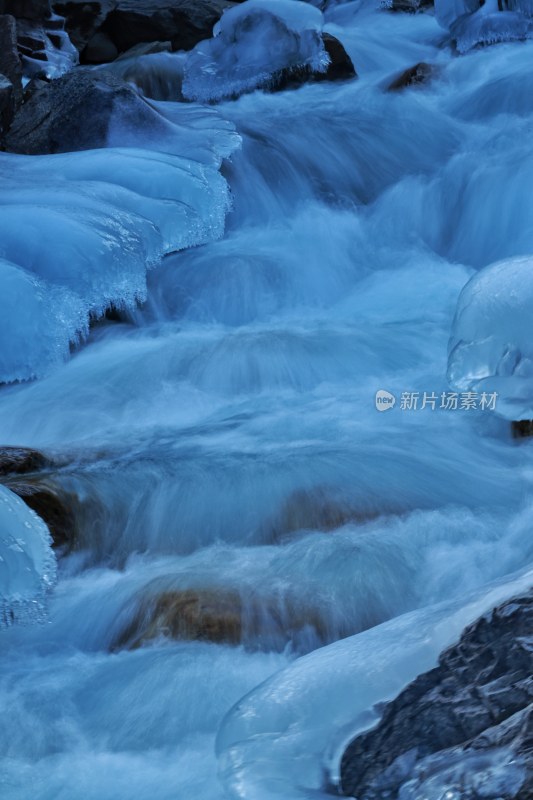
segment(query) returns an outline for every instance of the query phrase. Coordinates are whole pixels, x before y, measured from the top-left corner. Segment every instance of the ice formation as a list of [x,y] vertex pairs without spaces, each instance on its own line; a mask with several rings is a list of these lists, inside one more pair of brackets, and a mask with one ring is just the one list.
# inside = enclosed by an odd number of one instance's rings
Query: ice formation
[[448,375],[451,384],[459,390],[492,393],[497,392],[497,411],[502,415],[513,420],[533,418],[533,318],[531,314],[533,299],[533,257],[523,257],[506,260],[489,266],[474,275],[466,285],[459,298],[449,346]]
[[12,492],[4,486],[0,486],[0,629],[17,622],[29,622],[43,619],[46,612],[46,595],[55,583],[56,573],[55,557],[51,548],[51,538],[45,523]]
[[326,72],[329,61],[321,36],[323,18],[320,11],[310,4],[296,0],[250,0],[226,12],[214,30],[214,37],[198,44],[186,60],[183,88],[185,98],[202,102],[216,101],[271,84],[282,70],[307,69],[313,71]]
[[495,0],[482,3],[478,0],[435,0],[435,11],[437,19],[442,26],[449,29],[459,52],[463,53],[479,45],[488,45],[500,42],[531,38],[533,34],[533,4],[528,0],[512,0],[503,4]]
[[[218,171],[222,158],[232,152],[238,141],[230,124],[219,124],[216,113],[191,109],[190,113],[176,114],[172,125],[174,153],[186,153],[188,157],[136,147],[37,157],[0,154],[0,267],[2,319],[0,325],[0,381],[7,382],[41,376],[68,354],[70,344],[86,333],[90,315],[100,316],[107,307],[131,308],[146,295],[146,269],[155,266],[164,254],[217,239],[222,235],[230,198],[226,181]],[[39,196],[35,192],[36,183],[44,186]]]

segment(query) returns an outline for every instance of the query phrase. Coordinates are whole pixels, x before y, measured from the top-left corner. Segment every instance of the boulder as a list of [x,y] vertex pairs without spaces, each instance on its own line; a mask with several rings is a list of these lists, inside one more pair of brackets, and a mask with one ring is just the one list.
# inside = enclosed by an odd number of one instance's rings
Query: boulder
[[322,37],[326,51],[329,56],[331,61],[326,73],[317,73],[314,80],[326,80],[330,81],[351,79],[357,77],[357,73],[349,55],[340,41],[335,37],[328,33],[323,33]]
[[387,0],[385,6],[388,10],[396,12],[404,12],[415,13],[421,11],[434,5],[434,0]]
[[70,498],[54,485],[51,479],[41,478],[32,480],[10,479],[6,481],[6,486],[23,500],[46,524],[52,537],[54,546],[58,547],[73,544],[75,537],[75,517],[72,510],[74,498]]
[[24,19],[34,21],[42,21],[50,17],[51,11],[50,0],[0,0],[0,13],[5,14],[10,14],[19,19]]
[[513,438],[527,438],[533,436],[533,420],[529,420],[524,420],[511,421],[511,427]]
[[4,75],[0,74],[0,136],[4,134],[10,127],[15,111],[14,90],[13,85]]
[[34,473],[46,467],[50,463],[44,455],[38,451],[30,448],[5,446],[0,448],[0,477],[15,475]]
[[81,54],[87,44],[100,29],[109,14],[117,5],[117,0],[58,0],[58,3],[53,0],[53,9],[57,14],[65,18],[65,29],[69,35],[72,42]]
[[[461,800],[503,797],[518,800],[530,800],[533,795],[533,753],[531,746],[533,695],[533,590],[523,596],[512,599],[465,629],[458,644],[443,652],[436,668],[420,676],[385,707],[381,720],[374,729],[357,737],[347,748],[341,761],[341,786],[344,794],[362,800],[396,798],[401,788],[409,780],[409,797],[428,796],[430,787],[424,782],[431,780],[432,792],[444,796],[448,787],[461,786]],[[487,772],[495,766],[504,746],[509,748],[505,763],[500,764],[506,791],[495,785],[495,794],[489,792]]]
[[326,72],[313,71],[307,68],[297,69],[287,69],[280,72],[276,80],[272,82],[270,89],[273,92],[297,87],[307,83],[311,83],[352,79],[358,77],[355,68],[349,56],[341,42],[329,33],[323,33],[322,37],[325,49],[331,60]]
[[118,55],[118,50],[107,34],[101,31],[99,31],[90,39],[84,51],[83,57],[84,63],[91,64],[99,64],[108,63],[115,60]]
[[120,53],[124,52],[141,43],[159,41],[171,41],[173,50],[190,50],[200,41],[211,37],[214,26],[225,10],[236,4],[227,0],[119,0],[117,6],[106,18],[102,29],[108,34]]
[[120,125],[121,130],[130,131],[144,130],[151,134],[167,132],[165,120],[129,85],[111,74],[83,69],[78,69],[52,81],[31,94],[28,100],[19,111],[5,140],[6,149],[12,152],[33,155],[75,151],[98,148],[106,146],[112,124]]
[[420,62],[415,65],[405,70],[396,78],[392,81],[388,87],[388,91],[400,91],[408,87],[428,83],[435,74],[435,67],[424,62]]
[[17,48],[17,29],[16,22],[13,16],[5,15],[0,17],[0,73],[11,82],[13,89],[13,97],[15,105],[19,105],[22,100],[22,67]]

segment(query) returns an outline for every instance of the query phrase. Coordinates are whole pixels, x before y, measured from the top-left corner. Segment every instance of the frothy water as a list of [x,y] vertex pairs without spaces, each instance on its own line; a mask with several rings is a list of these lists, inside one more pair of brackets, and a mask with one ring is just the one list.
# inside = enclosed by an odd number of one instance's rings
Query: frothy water
[[[533,160],[530,146],[532,42],[502,44],[456,57],[432,14],[394,15],[357,2],[336,5],[326,12],[327,29],[342,39],[357,68],[359,80],[270,94],[256,91],[210,111],[202,135],[224,138],[222,172],[233,197],[221,240],[219,203],[207,212],[201,245],[172,254],[146,276],[135,266],[135,279],[147,301],[123,312],[122,321],[94,325],[87,342],[38,381],[4,387],[0,395],[0,442],[43,448],[57,460],[52,479],[75,496],[78,537],[74,551],[61,559],[48,625],[0,630],[0,702],[5,723],[0,729],[0,795],[10,800],[51,800],[188,799],[315,797],[335,777],[341,743],[376,718],[371,708],[435,662],[439,651],[477,614],[529,583],[532,464],[530,445],[512,441],[507,423],[488,411],[401,408],[401,393],[446,393],[447,349],[457,298],[474,271],[500,259],[529,254],[533,247],[533,218],[529,198]],[[238,601],[243,620],[242,644],[174,641],[161,634],[133,650],[119,644],[148,599],[161,593],[221,592]],[[101,179],[107,158],[127,175],[124,158],[148,159],[136,181],[135,214],[144,210],[138,187],[144,188],[146,218],[159,213],[166,172],[152,171],[149,155],[126,148],[52,160],[58,181],[85,180],[97,171],[97,203],[107,202]],[[181,146],[175,151],[205,166],[195,182],[198,192],[225,197],[218,156],[193,130],[205,120],[201,108],[193,125],[168,97],[160,104]],[[401,70],[421,60],[437,63],[435,77],[427,84],[391,93],[385,89]],[[398,400],[386,414],[375,411],[376,391],[391,392]],[[113,202],[130,214],[133,201],[125,188],[114,190]],[[183,245],[165,215],[169,251]],[[28,196],[23,197],[18,219],[22,231]],[[157,156],[176,167],[175,155]]]

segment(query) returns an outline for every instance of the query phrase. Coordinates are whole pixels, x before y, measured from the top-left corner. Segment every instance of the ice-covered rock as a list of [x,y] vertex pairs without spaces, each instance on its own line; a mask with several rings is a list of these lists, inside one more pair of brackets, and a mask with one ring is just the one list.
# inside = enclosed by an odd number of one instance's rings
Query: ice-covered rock
[[449,29],[459,52],[463,53],[479,45],[488,45],[508,41],[527,39],[533,37],[533,3],[529,0],[510,0],[502,2],[492,0],[482,3],[478,0],[435,0],[435,11],[438,22],[444,27]]
[[55,583],[56,574],[56,563],[51,547],[51,537],[45,524],[14,494],[4,486],[0,486],[0,628],[19,622],[39,621],[46,617],[46,596]]
[[111,74],[79,69],[51,82],[34,92],[18,113],[6,139],[6,148],[12,152],[33,155],[92,149],[106,146],[111,126],[119,127],[152,136],[163,135],[168,128],[164,119],[129,85]]
[[[131,309],[146,296],[146,270],[157,265],[164,254],[218,239],[223,233],[230,200],[228,186],[219,171],[221,162],[240,142],[231,124],[221,120],[215,112],[186,106],[176,108],[167,123],[169,137],[149,142],[175,154],[139,148],[110,148],[51,156],[31,157],[0,153],[0,381],[6,382],[40,377],[68,355],[70,345],[86,334],[90,316],[101,316],[111,304],[119,309]],[[109,130],[110,145],[123,141],[129,134],[120,128]],[[44,187],[37,194],[34,186]]]
[[514,420],[533,418],[533,318],[531,311],[533,300],[533,257],[520,257],[496,263],[475,274],[465,286],[459,298],[449,345],[448,376],[451,385],[462,391],[497,393],[496,412],[505,417]]
[[347,795],[362,798],[398,797],[402,800],[449,798],[453,800],[494,800],[529,799],[533,790],[533,768],[530,743],[533,730],[532,678],[533,660],[531,637],[533,618],[533,591],[507,602],[466,629],[459,643],[440,655],[438,667],[420,676],[386,707],[379,726],[354,740],[345,751],[341,766],[342,788]]
[[280,75],[299,70],[322,73],[326,73],[330,60],[322,39],[322,14],[317,8],[299,0],[249,0],[241,5],[226,12],[215,28],[213,38],[199,43],[186,60],[183,90],[184,97],[202,102],[214,101],[235,96],[254,89],[275,84]]

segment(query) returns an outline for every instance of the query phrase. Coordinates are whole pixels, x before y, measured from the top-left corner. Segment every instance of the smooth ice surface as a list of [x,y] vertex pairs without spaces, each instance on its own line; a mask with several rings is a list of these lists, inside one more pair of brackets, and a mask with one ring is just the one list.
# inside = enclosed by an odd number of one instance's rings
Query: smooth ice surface
[[318,9],[300,0],[248,0],[243,4],[226,11],[215,27],[213,38],[199,43],[187,58],[184,72],[183,93],[186,98],[203,102],[218,100],[268,85],[281,70],[308,69],[321,72],[326,70],[329,60],[321,39],[322,15]]
[[525,257],[500,262],[485,268],[471,278],[460,295],[449,346],[448,376],[451,383],[460,390],[498,392],[497,411],[509,419],[533,419],[533,318],[531,312],[533,300],[533,258]]
[[56,562],[51,546],[52,541],[48,529],[42,520],[32,511],[12,492],[4,486],[0,486],[0,630],[15,623],[39,621],[45,618],[47,595],[56,580]]

